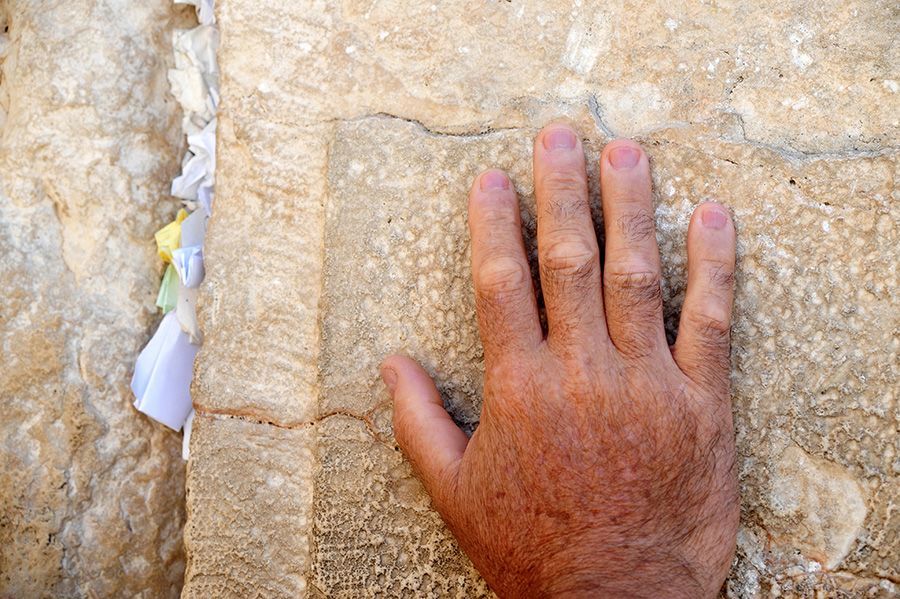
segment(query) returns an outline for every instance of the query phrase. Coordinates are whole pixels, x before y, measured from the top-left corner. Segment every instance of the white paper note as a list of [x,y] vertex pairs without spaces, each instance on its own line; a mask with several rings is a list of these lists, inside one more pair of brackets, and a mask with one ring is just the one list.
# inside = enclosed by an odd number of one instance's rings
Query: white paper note
[[214,24],[215,20],[213,6],[213,0],[173,0],[177,4],[185,4],[194,5],[196,8],[198,19],[201,24],[207,25]]
[[185,421],[183,428],[182,456],[184,461],[188,461],[190,453],[190,440],[193,420],[196,412],[192,409]]
[[179,325],[184,333],[188,335],[188,338],[191,343],[199,346],[202,342],[202,335],[199,326],[196,313],[196,307],[199,289],[187,287],[183,284],[179,284],[179,295],[176,305],[175,312]]
[[165,316],[153,337],[138,357],[131,386],[136,397],[135,406],[139,411],[176,431],[181,429],[185,420],[192,408],[190,393],[194,359],[199,347],[190,343],[188,336],[182,331],[174,310]]

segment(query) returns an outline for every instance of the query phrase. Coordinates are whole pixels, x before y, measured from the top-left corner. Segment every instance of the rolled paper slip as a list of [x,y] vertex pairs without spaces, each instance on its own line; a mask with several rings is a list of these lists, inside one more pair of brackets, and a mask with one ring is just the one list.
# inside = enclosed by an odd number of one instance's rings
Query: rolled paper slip
[[176,431],[180,430],[192,408],[190,393],[194,359],[199,347],[190,343],[186,334],[182,331],[174,313],[170,312],[163,319],[153,337],[138,357],[131,386],[136,398],[134,405],[137,410]]
[[167,267],[161,283],[156,303],[157,306],[162,310],[163,314],[167,314],[175,308],[177,304],[178,292],[180,279],[176,269],[171,263]]
[[205,273],[204,268],[202,250],[202,246],[193,246],[176,249],[173,253],[173,265],[183,285],[190,288],[197,288],[202,281]]
[[181,224],[188,215],[184,209],[180,209],[177,214],[175,220],[156,232],[155,237],[158,249],[158,253],[164,262],[170,263],[172,259],[172,251],[178,248],[180,244]]
[[199,291],[195,288],[190,288],[182,284],[179,286],[177,306],[175,313],[182,331],[187,334],[190,342],[195,345],[200,345],[202,342],[202,336],[197,319],[196,310],[196,304]]
[[185,421],[183,428],[182,457],[184,461],[188,461],[190,453],[190,439],[192,427],[192,423],[195,415],[195,412],[192,408],[189,414]]
[[202,246],[204,242],[205,238],[208,215],[202,211],[194,210],[181,224],[181,239],[179,248],[187,248],[191,246]]

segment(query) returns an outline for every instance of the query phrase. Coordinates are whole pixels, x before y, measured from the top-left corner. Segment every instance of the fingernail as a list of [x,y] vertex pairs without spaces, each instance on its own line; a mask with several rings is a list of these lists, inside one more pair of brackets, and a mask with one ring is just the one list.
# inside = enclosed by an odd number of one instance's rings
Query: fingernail
[[715,229],[722,229],[726,224],[728,220],[723,208],[715,204],[709,204],[704,206],[701,215],[701,221],[704,227]]
[[386,367],[381,369],[381,376],[384,383],[388,389],[391,394],[393,395],[397,382],[397,375],[395,371],[391,368]]
[[571,150],[575,148],[577,143],[576,137],[573,131],[566,127],[559,127],[552,129],[543,136],[543,144],[546,149],[551,151],[560,149]]
[[619,170],[631,169],[637,165],[640,158],[640,151],[631,146],[624,145],[615,146],[610,152],[608,158],[611,165],[614,169]]
[[509,188],[509,179],[504,172],[497,170],[491,170],[486,172],[481,176],[480,183],[480,187],[482,191],[499,190],[504,190]]

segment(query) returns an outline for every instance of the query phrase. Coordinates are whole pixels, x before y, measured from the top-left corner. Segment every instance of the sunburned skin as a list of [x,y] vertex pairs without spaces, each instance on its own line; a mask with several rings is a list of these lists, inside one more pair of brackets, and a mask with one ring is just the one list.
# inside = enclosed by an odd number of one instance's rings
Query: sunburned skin
[[660,274],[648,158],[638,144],[622,139],[607,144],[599,163],[605,232],[603,268],[589,208],[584,150],[576,132],[565,124],[551,124],[535,139],[533,167],[537,207],[539,268],[549,331],[543,335],[521,232],[519,209],[514,187],[503,171],[489,169],[474,181],[469,197],[469,221],[477,312],[485,359],[484,397],[480,425],[470,440],[450,419],[433,382],[419,365],[405,356],[391,356],[382,363],[382,377],[394,399],[394,433],[442,517],[493,590],[503,597],[579,596],[602,597],[714,597],[722,585],[733,556],[739,513],[729,382],[730,325],[735,261],[735,230],[726,208],[706,202],[695,209],[688,231],[688,283],[676,343],[670,347],[664,334]]

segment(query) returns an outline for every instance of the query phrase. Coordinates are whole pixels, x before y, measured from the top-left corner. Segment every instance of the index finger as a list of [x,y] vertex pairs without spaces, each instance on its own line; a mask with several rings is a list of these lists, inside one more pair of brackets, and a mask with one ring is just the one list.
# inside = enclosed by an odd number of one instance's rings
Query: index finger
[[521,231],[521,220],[517,197],[509,179],[502,170],[488,170],[476,178],[470,191],[468,220],[471,237],[471,255],[473,280],[476,296],[476,308],[486,363],[501,356],[505,352],[526,351],[540,344],[543,340],[531,275]]

